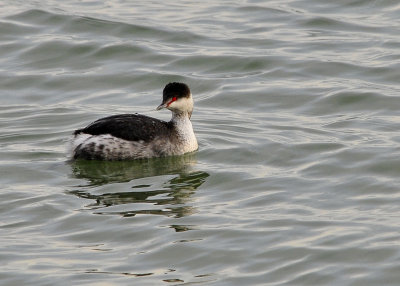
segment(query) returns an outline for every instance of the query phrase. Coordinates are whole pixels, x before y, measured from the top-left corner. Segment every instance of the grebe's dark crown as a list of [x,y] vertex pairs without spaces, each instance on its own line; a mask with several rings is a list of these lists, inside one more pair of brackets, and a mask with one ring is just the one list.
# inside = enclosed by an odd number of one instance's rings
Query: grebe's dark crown
[[186,84],[177,82],[171,82],[166,85],[163,91],[163,102],[164,102],[169,98],[173,97],[182,98],[189,98],[191,93],[189,88]]

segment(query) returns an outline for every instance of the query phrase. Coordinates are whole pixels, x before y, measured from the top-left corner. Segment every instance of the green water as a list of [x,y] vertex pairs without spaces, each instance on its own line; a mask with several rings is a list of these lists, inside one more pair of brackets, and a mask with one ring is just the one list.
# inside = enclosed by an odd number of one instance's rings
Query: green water
[[[175,285],[400,285],[400,188],[400,119],[400,7],[397,1],[286,1],[208,1],[198,4],[186,1],[30,1],[5,1],[0,4],[0,236],[0,285]],[[190,86],[196,103],[192,121],[199,143],[199,152],[182,156],[130,162],[68,162],[68,145],[72,132],[98,118],[112,114],[136,112],[166,120],[171,117],[168,111],[154,111],[161,101],[161,89],[170,81],[182,81]]]

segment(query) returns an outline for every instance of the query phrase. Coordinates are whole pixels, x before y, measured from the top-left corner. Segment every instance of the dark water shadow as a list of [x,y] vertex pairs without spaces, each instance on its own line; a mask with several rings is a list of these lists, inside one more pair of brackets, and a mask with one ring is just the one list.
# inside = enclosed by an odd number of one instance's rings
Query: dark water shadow
[[[76,186],[73,190],[66,192],[82,198],[95,201],[84,208],[93,210],[95,214],[106,215],[118,214],[128,218],[140,214],[144,214],[163,215],[175,217],[181,217],[189,215],[195,212],[194,207],[190,205],[191,197],[198,187],[202,185],[210,174],[206,172],[193,169],[196,164],[196,154],[188,154],[180,156],[133,161],[113,161],[109,162],[103,161],[80,161],[70,162],[72,170],[72,175],[76,178],[85,179],[89,184]],[[100,188],[108,184],[114,184],[123,182],[125,186],[116,188],[118,190],[124,189],[124,191],[110,192],[98,194]],[[136,182],[138,179],[161,176],[153,179],[157,184],[157,188],[151,183]],[[121,206],[125,205],[122,211],[113,211],[111,207]],[[160,178],[165,175],[169,175],[165,181],[160,183]],[[132,209],[128,206],[132,203]],[[137,206],[141,206],[139,210]]]
[[79,160],[70,162],[72,172],[74,177],[84,179],[88,181],[88,185],[83,186],[98,186],[111,183],[115,183],[128,182],[135,179],[164,175],[190,172],[197,163],[196,157],[196,153],[191,153],[180,156],[172,156],[168,157],[128,161],[95,161]]

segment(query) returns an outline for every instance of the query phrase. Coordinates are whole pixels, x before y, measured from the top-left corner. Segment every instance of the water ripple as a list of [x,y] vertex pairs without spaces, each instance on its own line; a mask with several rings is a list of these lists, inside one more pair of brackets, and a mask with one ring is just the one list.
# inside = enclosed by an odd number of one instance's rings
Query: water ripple
[[[183,0],[172,3],[140,1],[6,1],[0,10],[0,83],[2,104],[0,108],[0,167],[2,191],[0,198],[1,228],[5,234],[0,237],[3,284],[64,285],[66,280],[75,285],[106,283],[152,285],[166,284],[183,285],[399,285],[398,244],[400,151],[399,120],[399,5],[391,0],[377,1],[367,0],[327,2],[294,0],[286,1],[207,1],[195,4]],[[153,111],[161,99],[163,85],[171,81],[185,81],[191,88],[196,103],[192,120],[200,145],[199,152],[185,156],[135,162],[67,162],[66,151],[72,131],[108,114],[139,112],[167,120],[169,113]]]

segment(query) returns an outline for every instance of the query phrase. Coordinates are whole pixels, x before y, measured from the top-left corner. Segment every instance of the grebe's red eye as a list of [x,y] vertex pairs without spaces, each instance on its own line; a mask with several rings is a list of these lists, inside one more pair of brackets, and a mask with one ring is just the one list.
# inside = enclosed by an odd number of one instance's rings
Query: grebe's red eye
[[175,101],[177,100],[177,97],[173,97],[169,103],[168,102],[167,107]]

